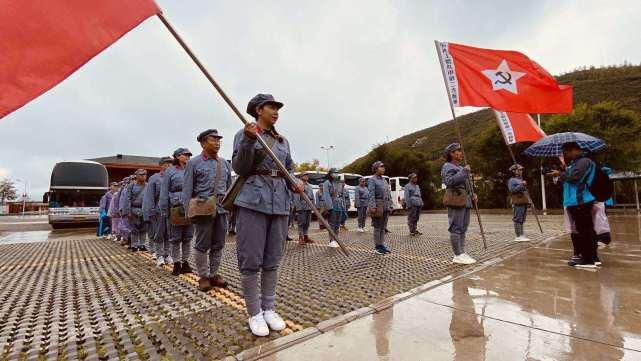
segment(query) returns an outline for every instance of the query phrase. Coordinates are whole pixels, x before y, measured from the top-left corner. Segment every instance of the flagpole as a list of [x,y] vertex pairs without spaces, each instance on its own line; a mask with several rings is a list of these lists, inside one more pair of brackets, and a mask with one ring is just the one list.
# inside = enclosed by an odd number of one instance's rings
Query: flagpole
[[[540,179],[541,187],[542,207],[542,211],[543,215],[547,215],[546,194],[545,183],[545,179],[542,160],[539,161],[540,167]],[[541,113],[537,114],[537,122],[540,129],[541,127],[541,121],[540,114]]]
[[[443,63],[441,53],[439,47],[439,42],[435,40],[435,45],[437,52],[446,90],[448,95],[448,99],[452,116],[452,120],[454,124],[461,147],[461,151],[464,153],[463,160],[463,164],[466,164],[466,160],[464,148],[461,131],[455,113],[454,107],[451,96],[449,87],[447,83],[445,70],[443,67]],[[472,176],[470,173],[470,177],[467,181],[468,186],[471,192],[472,198],[472,203],[474,207],[482,238],[484,249],[487,250],[487,243],[483,226],[481,219],[479,210],[478,206],[478,202],[474,201],[475,190],[474,189],[473,183],[471,180]]]
[[[514,164],[517,164],[516,158],[504,133],[501,129],[501,122],[496,111],[495,112],[495,117],[499,126],[499,130],[505,143]],[[532,212],[535,217],[536,221],[541,233],[544,233],[536,209],[536,207],[528,191],[526,186],[525,194],[532,209]]]
[[[187,44],[178,33],[161,11],[157,15],[161,21],[173,36],[211,84],[244,125],[249,123],[209,72]],[[333,230],[314,204],[304,192],[300,192],[299,194],[309,206],[319,220],[326,228],[334,240],[336,240],[345,255],[349,255],[346,247]],[[285,175],[288,182],[294,186],[297,182],[259,134],[256,138],[262,147],[263,147],[279,169]]]

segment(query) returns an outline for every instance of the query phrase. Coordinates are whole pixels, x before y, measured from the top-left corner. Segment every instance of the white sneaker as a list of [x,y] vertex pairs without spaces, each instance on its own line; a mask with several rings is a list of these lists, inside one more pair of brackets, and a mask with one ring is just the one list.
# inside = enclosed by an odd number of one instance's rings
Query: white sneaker
[[338,248],[339,246],[339,244],[334,240],[332,240],[331,242],[330,240],[329,247],[334,248]]
[[460,255],[466,263],[467,264],[472,264],[478,262],[466,253],[464,253]]
[[357,231],[359,233],[363,233],[366,231],[362,228],[358,228]]
[[455,255],[452,260],[452,263],[461,264],[467,264],[463,257],[462,258],[462,254],[460,255]]
[[264,320],[267,324],[271,330],[277,331],[281,331],[287,327],[283,319],[273,310],[265,310],[267,311],[263,311],[263,316]]
[[251,332],[256,336],[263,337],[268,336],[270,331],[266,322],[263,316],[262,310],[260,313],[254,316],[250,317],[248,321]]
[[514,242],[529,242],[530,240],[530,239],[524,236],[517,236],[514,240]]
[[170,265],[171,265],[175,262],[174,261],[172,257],[168,255],[168,256],[165,257],[165,264]]
[[165,264],[165,261],[163,256],[158,256],[156,259],[156,264],[159,268],[160,267],[164,264]]

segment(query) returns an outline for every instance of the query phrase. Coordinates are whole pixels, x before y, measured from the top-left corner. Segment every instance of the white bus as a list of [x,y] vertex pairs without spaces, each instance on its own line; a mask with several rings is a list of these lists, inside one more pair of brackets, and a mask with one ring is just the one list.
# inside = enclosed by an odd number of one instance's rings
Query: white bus
[[55,164],[52,171],[49,191],[44,195],[44,201],[49,204],[49,224],[54,228],[60,228],[66,225],[74,225],[91,226],[97,224],[99,220],[99,200],[108,190],[108,174],[104,165],[91,161],[67,161]]
[[409,183],[409,179],[406,177],[391,177],[389,180],[394,210],[395,211],[407,208],[406,207],[404,196],[404,186]]

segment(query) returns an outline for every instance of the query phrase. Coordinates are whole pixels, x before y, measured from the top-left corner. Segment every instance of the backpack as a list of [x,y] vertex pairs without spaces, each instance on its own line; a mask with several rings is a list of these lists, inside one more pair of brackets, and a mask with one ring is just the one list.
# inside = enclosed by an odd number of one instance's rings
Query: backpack
[[595,163],[595,172],[592,183],[589,186],[589,190],[591,194],[595,197],[597,202],[604,202],[610,198],[611,198],[614,192],[614,188],[613,183],[607,174],[603,171],[601,166],[600,166]]

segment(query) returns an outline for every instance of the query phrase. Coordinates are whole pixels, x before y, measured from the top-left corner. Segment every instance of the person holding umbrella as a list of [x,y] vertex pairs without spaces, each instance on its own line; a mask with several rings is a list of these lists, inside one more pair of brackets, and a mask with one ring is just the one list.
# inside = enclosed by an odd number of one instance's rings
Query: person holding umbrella
[[552,177],[559,177],[563,184],[563,205],[567,210],[576,230],[575,240],[576,240],[575,253],[581,257],[571,259],[568,264],[575,267],[593,269],[597,267],[595,263],[597,259],[596,252],[597,246],[592,215],[592,210],[596,197],[590,191],[596,172],[596,163],[587,157],[587,153],[597,151],[606,147],[605,143],[601,140],[583,133],[573,133],[569,132],[550,135],[542,139],[526,149],[525,154],[532,156],[558,156],[563,154],[565,161],[568,165],[564,171],[554,170],[546,174]]

